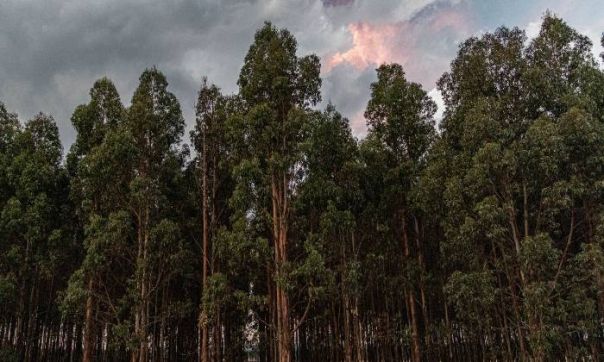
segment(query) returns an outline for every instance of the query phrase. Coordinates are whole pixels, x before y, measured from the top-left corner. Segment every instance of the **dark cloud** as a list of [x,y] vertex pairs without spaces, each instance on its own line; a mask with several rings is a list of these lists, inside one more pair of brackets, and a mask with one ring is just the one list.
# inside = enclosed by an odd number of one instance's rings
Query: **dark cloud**
[[[394,29],[400,31],[381,47],[406,57],[384,57],[384,61],[403,61],[410,79],[421,82],[427,89],[431,89],[435,80],[446,68],[455,51],[460,34],[450,25],[468,18],[459,18],[459,8],[483,9],[478,0],[161,0],[2,0],[0,4],[0,98],[10,110],[18,112],[24,121],[40,111],[51,113],[58,122],[63,142],[68,148],[75,137],[69,118],[76,105],[87,101],[89,88],[98,77],[107,76],[114,80],[125,104],[129,103],[140,73],[147,67],[155,65],[166,74],[172,90],[180,100],[188,125],[192,124],[193,104],[200,79],[205,75],[227,93],[235,92],[238,73],[255,31],[266,19],[291,30],[298,40],[300,54],[315,53],[326,61],[336,53],[345,53],[355,46],[350,25],[364,23],[366,31]],[[353,128],[363,134],[361,114],[369,96],[369,84],[375,78],[374,63],[361,68],[343,64],[324,72],[323,99],[332,101],[342,113],[354,122]],[[467,30],[475,32],[490,24],[480,23]],[[362,55],[367,59],[378,56],[368,48]],[[532,11],[524,18],[538,19],[539,12]],[[483,14],[477,14],[476,18],[483,19]]]
[[[167,75],[172,91],[178,96],[187,119],[191,119],[193,100],[201,75],[208,75],[230,91],[234,91],[233,82],[254,28],[263,22],[261,18],[254,18],[234,24],[236,18],[244,19],[250,8],[257,5],[251,1],[193,1],[147,2],[132,0],[127,1],[87,2],[50,0],[45,2],[22,1],[8,1],[0,6],[0,99],[26,119],[39,111],[52,113],[59,125],[64,143],[69,145],[75,136],[69,120],[72,111],[76,105],[87,101],[88,90],[96,78],[107,75],[116,83],[125,104],[128,104],[141,72],[147,67],[155,65]],[[228,28],[235,26],[245,29],[246,37]]]
[[326,6],[343,6],[352,4],[355,1],[353,0],[322,0],[323,4]]
[[[344,47],[348,41],[347,23],[366,16],[387,21],[394,15],[405,18],[433,0],[412,0],[403,5],[397,0],[380,1],[306,0],[281,1],[273,0],[179,0],[167,1],[119,0],[93,1],[57,0],[5,0],[0,5],[0,99],[25,120],[40,111],[51,113],[58,122],[64,144],[68,147],[76,137],[69,120],[74,107],[88,100],[88,91],[94,80],[106,75],[115,82],[124,103],[128,105],[140,73],[147,67],[156,66],[166,74],[172,90],[180,100],[188,125],[192,124],[194,99],[201,77],[205,75],[228,93],[235,92],[238,72],[255,31],[266,19],[291,30],[298,39],[301,53],[313,52],[322,56]],[[338,72],[326,75],[323,98],[332,100],[347,117],[354,117],[365,104],[368,92],[368,72]]]
[[365,121],[362,114],[368,102],[370,93],[369,84],[377,79],[376,73],[373,68],[368,68],[359,72],[349,64],[336,68],[331,72],[324,76],[323,83],[324,103],[330,102],[344,115],[349,119],[352,130],[359,136],[364,136],[365,132]]

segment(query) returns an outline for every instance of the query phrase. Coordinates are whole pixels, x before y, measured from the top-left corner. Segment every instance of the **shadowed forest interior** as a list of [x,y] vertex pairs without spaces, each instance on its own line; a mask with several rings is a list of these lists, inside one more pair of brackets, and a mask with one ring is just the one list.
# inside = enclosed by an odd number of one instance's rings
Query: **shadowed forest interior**
[[257,31],[239,73],[237,94],[227,95],[205,78],[201,81],[189,143],[184,142],[185,123],[179,103],[159,68],[145,69],[127,108],[110,79],[102,77],[91,86],[89,102],[74,109],[71,120],[78,137],[64,155],[54,118],[42,112],[24,123],[0,102],[0,361],[266,361],[416,361],[601,360],[604,350],[604,72],[590,41],[553,14],[544,14],[539,34],[529,40],[522,29],[505,27],[467,39],[437,84],[446,105],[442,119],[435,120],[436,104],[418,84],[409,81],[401,64],[380,65],[365,112],[369,132],[363,140],[353,137],[348,121],[331,104],[320,110],[321,64],[318,56],[298,54],[296,41],[290,32],[267,23]]

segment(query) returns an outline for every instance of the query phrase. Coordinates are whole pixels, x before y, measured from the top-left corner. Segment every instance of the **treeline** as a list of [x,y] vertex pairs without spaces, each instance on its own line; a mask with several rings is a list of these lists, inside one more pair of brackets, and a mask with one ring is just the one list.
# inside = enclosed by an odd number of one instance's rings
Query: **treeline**
[[104,77],[92,86],[89,103],[76,107],[71,120],[78,136],[64,159],[55,120],[43,113],[24,123],[0,105],[0,361],[287,361],[600,360],[604,349],[604,73],[592,53],[592,43],[554,15],[545,14],[539,35],[529,41],[523,30],[503,28],[462,42],[449,71],[437,82],[447,108],[438,129],[435,124],[436,105],[419,85],[408,81],[400,64],[380,65],[365,113],[369,130],[366,138],[356,141],[347,122],[331,105],[320,112],[320,60],[314,55],[298,57],[293,35],[268,23],[257,32],[239,73],[239,94],[227,96],[204,79],[197,96],[195,126],[188,145],[183,144],[184,123],[181,108],[160,70],[146,69],[128,107],[124,106],[112,82]]

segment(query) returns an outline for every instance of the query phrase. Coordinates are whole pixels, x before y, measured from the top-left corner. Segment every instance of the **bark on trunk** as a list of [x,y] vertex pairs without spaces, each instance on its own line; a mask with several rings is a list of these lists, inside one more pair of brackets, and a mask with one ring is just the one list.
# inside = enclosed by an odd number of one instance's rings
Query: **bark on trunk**
[[[406,287],[407,291],[408,303],[411,326],[412,348],[412,361],[417,362],[421,362],[421,344],[419,332],[418,319],[416,308],[416,304],[413,287]],[[409,260],[410,256],[410,252],[407,226],[404,212],[402,216],[403,232],[403,246],[405,259]]]
[[84,341],[84,346],[82,362],[91,362],[92,360],[94,344],[93,330],[94,326],[93,319],[93,311],[94,307],[93,298],[92,294],[94,285],[93,279],[90,275],[87,287],[88,294],[87,296],[85,314]]
[[[207,145],[204,139],[202,158],[202,239],[202,279],[203,293],[207,292],[209,248],[208,243],[209,243],[208,212],[208,178],[207,173],[208,169],[207,164]],[[209,337],[208,323],[205,312],[202,307],[199,318],[201,326],[201,349],[200,358],[201,362],[208,362],[209,358],[209,347],[208,343]]]
[[275,249],[275,258],[276,278],[275,283],[277,318],[277,340],[278,362],[287,362],[291,361],[291,333],[289,311],[289,303],[287,294],[281,282],[279,282],[283,275],[283,267],[287,260],[287,212],[288,208],[287,199],[287,181],[285,175],[282,177],[273,176],[271,182],[272,197],[273,237]]

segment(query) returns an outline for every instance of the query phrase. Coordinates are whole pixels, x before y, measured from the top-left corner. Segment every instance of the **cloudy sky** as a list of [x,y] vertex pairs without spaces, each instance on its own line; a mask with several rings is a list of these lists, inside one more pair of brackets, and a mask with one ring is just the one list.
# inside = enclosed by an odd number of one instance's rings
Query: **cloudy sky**
[[89,89],[97,77],[108,76],[115,82],[124,103],[128,105],[140,73],[147,67],[155,65],[166,74],[172,90],[180,100],[188,126],[192,124],[194,98],[202,76],[206,76],[226,93],[236,92],[238,73],[255,31],[266,20],[290,30],[298,39],[300,55],[315,53],[322,58],[323,96],[325,102],[330,101],[349,119],[356,136],[363,137],[366,124],[362,116],[369,94],[369,85],[375,78],[375,67],[384,62],[400,62],[411,80],[421,83],[436,98],[435,83],[455,55],[459,42],[471,35],[490,31],[501,25],[525,27],[529,36],[536,34],[543,13],[548,9],[563,18],[572,26],[593,39],[595,54],[601,52],[599,37],[604,28],[604,5],[598,0],[253,0],[0,0],[0,101],[24,120],[41,111],[52,114],[58,123],[66,150],[76,137],[68,119],[76,105],[87,102]]

